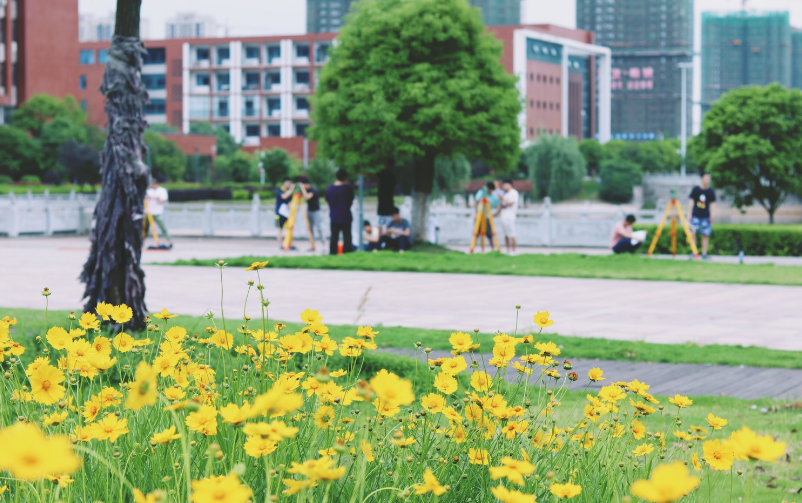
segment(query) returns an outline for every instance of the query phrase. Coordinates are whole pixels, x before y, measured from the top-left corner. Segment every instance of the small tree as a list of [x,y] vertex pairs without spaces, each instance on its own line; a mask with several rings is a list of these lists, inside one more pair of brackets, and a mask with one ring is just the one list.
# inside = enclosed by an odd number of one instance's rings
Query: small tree
[[604,159],[604,149],[599,140],[587,138],[578,143],[578,147],[586,162],[587,168],[589,173],[598,173],[601,163]]
[[175,142],[163,136],[151,128],[144,133],[144,141],[150,150],[151,169],[154,176],[163,177],[170,181],[180,181],[182,178],[186,169],[186,156]]
[[85,114],[73,97],[69,96],[63,99],[44,94],[36,94],[12,112],[11,121],[13,126],[29,132],[33,137],[39,137],[45,125],[54,119],[61,118],[67,119],[73,125],[83,125],[85,121]]
[[83,184],[87,183],[94,184],[100,182],[100,162],[99,153],[97,149],[90,145],[83,145],[68,139],[60,147],[58,153],[58,164],[63,172],[59,173],[68,180],[73,183]]
[[775,212],[785,202],[789,195],[802,193],[802,92],[796,89],[786,89],[778,83],[763,87],[745,87],[729,92],[716,102],[704,117],[702,131],[691,144],[696,162],[711,174],[714,184],[732,198],[735,206],[741,208],[757,202],[769,212],[769,222],[774,223]]
[[336,167],[333,162],[317,157],[310,161],[309,167],[307,173],[311,184],[319,189],[319,190],[324,191],[327,187],[333,183],[335,179]]
[[513,167],[518,159],[520,136],[518,117],[521,105],[515,77],[506,73],[500,61],[503,47],[484,27],[479,10],[473,8],[464,0],[364,0],[355,4],[321,75],[313,100],[311,139],[318,141],[318,154],[353,172],[374,172],[387,165],[394,166],[414,158],[414,199],[412,225],[415,239],[425,239],[429,196],[434,188],[436,158],[452,159],[459,155],[469,159],[481,159],[496,170],[504,171]]
[[614,203],[625,203],[631,201],[633,196],[633,187],[640,182],[642,176],[640,166],[634,162],[619,158],[606,160],[602,162],[600,175],[601,181],[599,192],[600,197],[602,200]]
[[40,143],[32,138],[23,130],[8,126],[0,126],[0,175],[5,175],[17,180],[26,175],[37,175],[41,174],[39,159]]
[[272,186],[276,186],[280,183],[282,179],[290,175],[292,166],[292,162],[287,151],[279,148],[274,148],[263,152],[261,159],[265,170],[266,178]]
[[539,198],[549,196],[554,202],[568,199],[578,193],[582,187],[582,181],[587,170],[585,161],[574,138],[563,138],[558,135],[548,135],[542,137],[535,143],[526,149],[524,159],[528,169],[530,177],[534,183],[536,194]]

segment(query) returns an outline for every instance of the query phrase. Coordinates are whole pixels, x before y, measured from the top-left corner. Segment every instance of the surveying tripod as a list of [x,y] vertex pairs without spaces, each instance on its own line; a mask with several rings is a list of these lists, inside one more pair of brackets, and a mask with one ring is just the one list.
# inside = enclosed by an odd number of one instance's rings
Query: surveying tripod
[[311,246],[312,251],[315,251],[315,243],[308,217],[306,201],[301,193],[294,193],[290,205],[290,214],[283,227],[286,232],[285,233],[283,245],[283,251],[287,251],[291,248],[293,239],[293,232],[294,226],[300,205],[303,205],[303,216],[306,226]]
[[[478,203],[477,213],[474,228],[470,249],[470,253],[473,254],[478,237],[481,236],[481,249],[484,253],[485,243],[485,238],[488,237],[491,250],[494,249],[501,250],[500,244],[493,219],[491,207],[489,200],[486,197],[481,199]],[[488,226],[492,234],[488,236]],[[494,248],[494,241],[495,241],[497,248]]]
[[685,233],[688,242],[695,258],[699,261],[700,257],[697,249],[694,235],[690,230],[681,206],[676,196],[676,190],[671,190],[671,198],[666,207],[664,214],[656,231],[646,256],[650,256],[653,254],[667,218],[671,216],[671,224],[670,231],[672,256],[676,256],[677,244],[677,218],[679,218]]

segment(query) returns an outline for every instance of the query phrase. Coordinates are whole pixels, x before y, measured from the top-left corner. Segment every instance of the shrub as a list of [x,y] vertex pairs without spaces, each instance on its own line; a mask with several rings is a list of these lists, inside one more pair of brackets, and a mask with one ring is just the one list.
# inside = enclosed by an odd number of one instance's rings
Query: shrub
[[161,135],[153,129],[149,129],[144,134],[144,140],[150,149],[149,158],[153,175],[159,177],[163,177],[170,181],[176,181],[181,180],[186,169],[187,160],[186,156],[174,141]]
[[41,178],[36,175],[32,175],[28,174],[30,175],[23,175],[20,180],[21,182],[26,183],[30,183],[37,184],[41,183]]
[[13,180],[10,176],[6,175],[0,175],[0,184],[9,184],[13,182]]
[[[737,255],[742,249],[747,256],[802,256],[802,225],[745,225],[715,224],[710,241],[709,253],[717,255]],[[667,222],[658,242],[655,253],[660,254],[670,254],[669,222]],[[677,253],[685,255],[691,252],[680,223],[678,223]],[[657,226],[636,224],[634,228],[647,230],[650,235],[646,244],[650,244]],[[648,246],[643,246],[639,249],[644,253],[648,250]],[[697,236],[697,247],[700,247],[700,236]]]
[[274,148],[261,153],[261,161],[265,170],[266,179],[270,184],[275,186],[280,184],[282,179],[291,175],[292,165],[292,161],[287,151],[279,148]]
[[640,182],[641,174],[639,165],[630,161],[619,159],[603,160],[601,167],[601,184],[599,194],[601,199],[609,202],[618,203],[625,203],[630,201],[633,196],[633,186]]
[[523,158],[535,187],[535,192],[538,198],[550,197],[554,202],[569,199],[582,190],[582,182],[587,169],[585,160],[577,145],[576,139],[570,138],[563,138],[557,135],[549,135],[541,137],[537,142],[526,149]]

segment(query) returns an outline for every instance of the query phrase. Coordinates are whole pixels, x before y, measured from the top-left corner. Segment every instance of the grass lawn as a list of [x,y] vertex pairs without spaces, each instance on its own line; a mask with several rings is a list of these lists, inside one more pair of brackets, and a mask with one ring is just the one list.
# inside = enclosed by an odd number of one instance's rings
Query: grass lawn
[[[683,259],[675,260],[651,259],[637,255],[616,256],[612,255],[599,256],[578,254],[528,255],[508,256],[497,252],[471,255],[432,245],[419,245],[414,252],[399,254],[394,252],[358,253],[336,256],[266,257],[249,256],[224,258],[231,267],[246,267],[256,261],[270,260],[268,267],[295,269],[319,269],[408,272],[481,274],[619,279],[747,284],[761,284],[802,286],[802,267],[766,265],[747,265],[702,263]],[[170,265],[211,266],[218,261],[191,259],[161,264]]]
[[[765,367],[802,368],[802,351],[786,351],[752,347],[718,345],[699,346],[695,344],[662,344],[564,336],[553,334],[543,334],[539,339],[553,341],[561,347],[563,355],[571,359],[591,359],[659,362],[674,363],[703,363]],[[416,342],[436,350],[450,350],[449,338],[451,331],[379,326],[373,328],[381,332],[376,341],[379,347],[414,348]],[[0,308],[0,317],[8,316],[17,318],[18,324],[12,327],[13,333],[33,338],[44,333],[44,310]],[[203,329],[213,324],[203,317],[182,316],[172,321],[187,329],[190,334],[197,333],[203,335]],[[347,325],[329,325],[331,338],[339,341],[348,336],[354,336],[358,327]],[[48,326],[58,325],[69,328],[68,311],[50,311],[48,315]],[[489,353],[492,349],[492,334],[470,334],[482,344],[481,350]],[[229,318],[225,321],[230,332],[240,323],[241,319]],[[303,324],[295,322],[284,322],[291,332],[299,330]],[[216,326],[221,327],[221,319],[215,318]],[[240,334],[235,334],[238,344],[242,342]],[[251,324],[251,328],[256,328],[258,323],[255,319]],[[270,326],[274,324],[277,320],[270,320]]]

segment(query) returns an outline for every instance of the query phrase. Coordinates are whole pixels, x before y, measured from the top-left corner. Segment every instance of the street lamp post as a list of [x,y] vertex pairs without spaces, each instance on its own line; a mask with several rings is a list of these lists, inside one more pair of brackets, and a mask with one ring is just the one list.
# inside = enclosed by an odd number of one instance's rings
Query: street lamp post
[[687,63],[681,63],[677,66],[681,69],[681,76],[682,80],[681,85],[681,154],[682,159],[681,166],[681,174],[684,178],[686,174],[686,163],[687,141],[687,70],[694,67],[692,62]]

